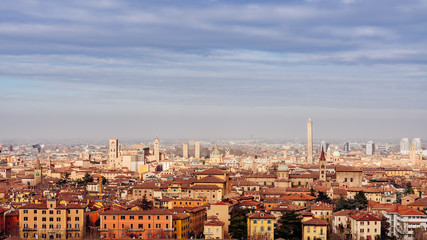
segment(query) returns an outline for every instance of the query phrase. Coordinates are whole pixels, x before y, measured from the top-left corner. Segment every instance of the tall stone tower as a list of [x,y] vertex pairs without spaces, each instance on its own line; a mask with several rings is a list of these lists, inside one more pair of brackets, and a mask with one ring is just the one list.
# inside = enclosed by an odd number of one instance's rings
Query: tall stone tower
[[323,148],[321,154],[319,161],[319,180],[324,181],[326,181],[326,160]]
[[109,166],[114,169],[117,167],[116,164],[119,157],[119,143],[117,138],[110,138],[109,141]]
[[412,164],[416,164],[417,156],[416,149],[416,145],[412,144],[409,147],[409,159]]
[[156,135],[156,138],[154,140],[154,159],[157,161],[161,160],[160,159],[160,145],[158,137]]
[[41,160],[37,159],[36,166],[34,172],[34,186],[40,186],[38,185],[42,184],[42,170],[41,166],[40,161]]
[[184,159],[188,159],[189,155],[189,153],[188,142],[184,142],[183,145],[183,157]]
[[312,122],[310,118],[309,119],[307,123],[307,142],[307,164],[312,164],[313,162],[313,146],[312,129]]
[[195,141],[195,159],[200,159],[200,141]]

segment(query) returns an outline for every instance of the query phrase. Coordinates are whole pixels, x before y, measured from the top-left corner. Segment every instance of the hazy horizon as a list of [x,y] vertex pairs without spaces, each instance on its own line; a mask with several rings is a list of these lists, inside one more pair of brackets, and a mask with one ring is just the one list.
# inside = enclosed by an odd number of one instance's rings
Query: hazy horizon
[[27,142],[33,139],[107,139],[111,137],[122,139],[153,138],[157,136],[166,139],[257,139],[307,139],[306,122],[310,116],[313,121],[313,139],[399,139],[405,137],[426,139],[427,105],[427,2],[420,0],[388,0],[370,1],[358,0],[256,1],[252,0],[212,1],[91,1],[17,0],[0,5],[0,81],[2,92],[0,96],[0,139],[20,139]]

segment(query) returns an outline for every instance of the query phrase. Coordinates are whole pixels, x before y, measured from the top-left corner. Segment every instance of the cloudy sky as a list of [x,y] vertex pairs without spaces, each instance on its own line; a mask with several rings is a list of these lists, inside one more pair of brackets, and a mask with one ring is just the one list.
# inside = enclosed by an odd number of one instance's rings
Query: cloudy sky
[[322,139],[427,137],[427,0],[321,0],[253,1],[233,0],[215,1],[201,0],[107,1],[8,0],[0,3],[0,123],[2,127],[0,139],[75,138],[151,138],[157,135],[161,138],[266,138],[279,139],[306,138],[306,122],[309,117],[313,119],[315,138]]

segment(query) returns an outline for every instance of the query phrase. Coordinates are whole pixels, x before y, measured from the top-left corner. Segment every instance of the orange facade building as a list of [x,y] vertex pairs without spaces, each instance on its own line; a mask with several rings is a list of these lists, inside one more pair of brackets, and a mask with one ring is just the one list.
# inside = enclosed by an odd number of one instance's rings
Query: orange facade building
[[158,239],[173,238],[173,220],[171,211],[163,209],[152,209],[154,210],[132,211],[108,211],[101,213],[100,229],[101,237],[107,239],[113,239],[127,237],[142,239]]

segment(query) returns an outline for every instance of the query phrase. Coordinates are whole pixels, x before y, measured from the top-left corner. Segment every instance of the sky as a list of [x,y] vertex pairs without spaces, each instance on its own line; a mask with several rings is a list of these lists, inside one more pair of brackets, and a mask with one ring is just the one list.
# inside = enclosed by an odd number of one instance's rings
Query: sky
[[398,139],[404,137],[426,137],[427,107],[427,0],[318,0],[258,1],[230,0],[218,1],[200,0],[140,1],[80,0],[68,1],[46,0],[4,0],[0,6],[0,139],[65,139],[72,138],[107,139],[111,137],[126,138],[176,138],[187,139],[232,138],[303,139],[307,137],[306,124],[309,117],[313,120],[314,139]]

